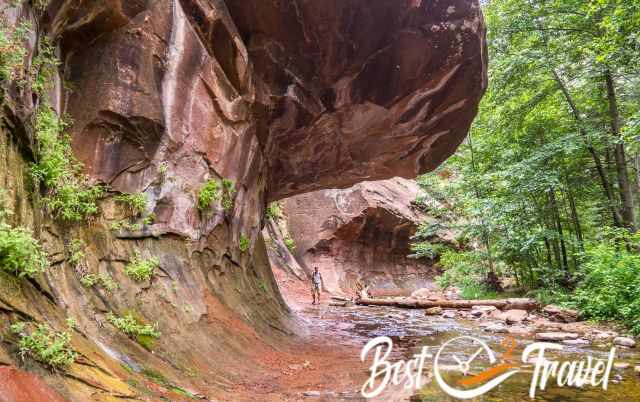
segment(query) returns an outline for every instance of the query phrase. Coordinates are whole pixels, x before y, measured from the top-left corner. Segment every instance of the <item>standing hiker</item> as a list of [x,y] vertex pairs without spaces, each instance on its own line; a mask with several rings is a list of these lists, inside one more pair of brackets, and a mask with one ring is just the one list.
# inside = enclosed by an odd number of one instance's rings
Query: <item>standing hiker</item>
[[320,302],[320,297],[321,287],[324,285],[322,277],[319,271],[318,272],[318,267],[315,267],[312,275],[312,279],[311,283],[312,287],[313,304],[319,304]]

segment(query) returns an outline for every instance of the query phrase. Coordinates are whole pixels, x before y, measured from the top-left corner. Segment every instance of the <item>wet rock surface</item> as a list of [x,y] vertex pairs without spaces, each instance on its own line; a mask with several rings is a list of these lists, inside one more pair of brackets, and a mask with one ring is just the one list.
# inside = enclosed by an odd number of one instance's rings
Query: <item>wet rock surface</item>
[[37,402],[65,402],[66,400],[61,396],[45,382],[37,376],[18,369],[14,367],[0,367],[0,400],[5,401],[18,402],[22,401]]

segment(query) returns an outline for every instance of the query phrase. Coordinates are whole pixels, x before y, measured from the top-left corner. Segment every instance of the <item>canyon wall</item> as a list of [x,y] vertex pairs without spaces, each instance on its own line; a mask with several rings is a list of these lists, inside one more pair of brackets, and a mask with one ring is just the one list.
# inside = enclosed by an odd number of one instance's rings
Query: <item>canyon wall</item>
[[[14,82],[3,81],[0,135],[0,183],[5,192],[10,225],[28,227],[47,251],[50,268],[32,280],[18,279],[3,271],[0,276],[0,366],[17,366],[42,377],[63,398],[75,401],[159,398],[178,400],[191,393],[231,401],[242,387],[259,389],[273,366],[263,355],[284,349],[295,339],[296,323],[281,298],[270,268],[262,231],[267,202],[324,188],[347,187],[363,180],[416,175],[434,168],[452,153],[465,136],[486,85],[486,58],[484,28],[478,2],[470,0],[408,1],[182,0],[39,1],[40,9],[24,3],[1,0],[0,16],[10,29],[26,22],[32,27],[25,40],[24,71],[33,68],[44,38],[53,43],[60,62],[45,94],[40,95]],[[73,151],[91,182],[107,185],[110,192],[99,202],[100,214],[87,222],[72,223],[53,218],[40,202],[45,189],[30,189],[29,170],[38,155],[33,115],[48,105],[67,120]],[[77,322],[71,341],[81,357],[65,371],[55,374],[17,354],[16,340],[7,327],[14,321],[46,322],[55,329],[64,329],[67,317]],[[130,312],[148,322],[157,322],[162,335],[154,344],[143,344],[121,333],[106,320],[108,313]],[[198,192],[208,180],[231,183],[233,190],[226,206],[217,201],[207,213],[198,209]],[[126,214],[113,196],[121,193],[144,194],[144,216],[155,218],[134,225],[118,226]],[[122,272],[137,254],[159,260],[159,268],[150,281],[136,282]],[[119,287],[84,286],[80,281],[85,274],[110,275]],[[10,375],[0,386],[0,395],[11,399],[12,382],[24,381],[20,373]],[[77,241],[84,245],[83,264],[70,263],[70,245]]]
[[[439,272],[439,267],[432,261],[410,258],[412,238],[421,222],[437,219],[429,216],[416,201],[420,189],[415,181],[399,178],[381,181],[364,182],[347,189],[327,189],[295,196],[281,201],[289,235],[295,245],[293,253],[307,273],[318,267],[323,276],[326,289],[331,292],[354,295],[357,280],[366,286],[373,295],[407,295],[417,289],[434,287],[433,279]],[[446,230],[435,234],[431,240],[435,243],[455,244],[454,235]]]

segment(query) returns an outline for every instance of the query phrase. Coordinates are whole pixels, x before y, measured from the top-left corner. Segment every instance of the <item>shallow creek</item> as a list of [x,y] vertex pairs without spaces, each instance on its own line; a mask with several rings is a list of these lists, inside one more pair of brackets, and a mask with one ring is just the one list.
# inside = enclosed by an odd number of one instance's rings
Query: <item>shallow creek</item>
[[[426,346],[434,356],[442,345],[452,339],[463,335],[484,341],[492,350],[497,360],[491,364],[488,356],[483,350],[472,363],[467,377],[461,376],[459,361],[466,361],[481,347],[477,341],[467,338],[452,341],[442,353],[438,361],[441,375],[446,382],[460,389],[477,388],[489,380],[471,386],[457,385],[459,381],[477,374],[504,361],[516,365],[519,371],[485,394],[468,400],[475,401],[581,401],[640,401],[640,376],[634,372],[634,366],[640,365],[640,352],[636,349],[617,348],[614,363],[630,363],[628,368],[612,368],[607,390],[587,384],[580,389],[566,386],[560,388],[552,376],[544,392],[537,388],[535,399],[529,399],[529,390],[533,375],[534,363],[523,363],[521,359],[524,348],[533,342],[532,337],[487,333],[478,326],[478,322],[424,315],[423,310],[415,310],[384,307],[334,307],[322,306],[305,308],[299,312],[314,338],[337,339],[341,344],[352,344],[360,350],[370,340],[379,336],[387,336],[393,340],[393,351],[387,361],[410,360]],[[434,357],[426,358],[421,380],[423,386],[419,389],[405,389],[402,384],[395,386],[389,385],[382,394],[369,400],[384,401],[452,401],[460,400],[447,395],[433,378]],[[564,361],[585,360],[589,356],[607,361],[611,345],[591,346],[576,346],[562,345],[562,351],[546,351],[545,358],[552,360]],[[320,399],[333,401],[350,400],[364,400],[360,394],[361,384],[354,384],[353,391],[322,395]],[[363,364],[363,371],[368,370],[370,361]]]

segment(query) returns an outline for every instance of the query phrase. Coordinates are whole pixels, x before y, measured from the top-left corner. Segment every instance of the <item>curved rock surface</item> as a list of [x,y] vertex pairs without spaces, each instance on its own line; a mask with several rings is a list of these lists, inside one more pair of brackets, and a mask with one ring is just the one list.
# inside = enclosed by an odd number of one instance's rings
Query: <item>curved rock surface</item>
[[[295,255],[309,273],[316,265],[322,273],[327,290],[342,293],[354,293],[356,280],[362,281],[374,295],[410,294],[418,288],[433,288],[432,278],[438,273],[438,267],[421,260],[409,258],[411,238],[418,227],[427,217],[414,203],[420,189],[414,181],[399,178],[389,180],[360,183],[348,189],[329,189],[300,195],[281,201],[291,236],[295,243]],[[454,235],[440,232],[434,242],[452,243]]]
[[465,0],[441,1],[404,0],[400,1],[299,1],[227,0],[229,10],[247,47],[256,75],[256,100],[254,107],[268,124],[258,124],[258,137],[264,146],[269,165],[269,200],[277,199],[322,188],[346,187],[363,180],[384,179],[399,176],[410,178],[433,169],[454,152],[466,134],[486,85],[486,54],[483,22],[478,2]]
[[[0,17],[11,27],[27,21],[39,31],[28,36],[25,69],[33,62],[35,44],[47,36],[55,46],[61,62],[46,100],[11,83],[3,82],[0,133],[0,182],[6,191],[11,224],[29,227],[47,250],[52,268],[32,281],[16,281],[5,274],[0,275],[0,333],[14,320],[45,322],[60,330],[69,316],[79,323],[71,341],[83,360],[59,375],[48,377],[63,397],[77,401],[135,397],[147,392],[172,400],[181,400],[144,373],[160,373],[165,384],[177,384],[216,399],[261,387],[266,372],[277,378],[273,362],[296,331],[273,279],[261,230],[266,201],[323,188],[348,186],[361,180],[399,175],[409,177],[432,168],[453,152],[466,133],[487,82],[484,28],[477,0],[420,1],[180,0],[132,0],[20,2],[0,0]],[[25,178],[34,159],[33,113],[45,101],[72,121],[68,129],[74,150],[92,181],[108,184],[112,190],[100,204],[101,214],[88,224],[68,225],[52,220],[37,204]],[[105,319],[110,311],[121,314],[131,310],[149,322],[157,322],[162,335],[154,345],[142,345],[121,333]],[[111,197],[119,192],[143,193],[146,199],[144,216],[156,216],[152,223],[113,231],[113,224],[123,219],[123,210]],[[197,192],[208,179],[230,179],[235,190],[228,209],[216,202],[210,214],[197,211]],[[156,277],[143,283],[134,282],[122,272],[139,251],[143,258],[157,257],[160,263]],[[79,280],[86,274],[110,275],[120,286],[111,292],[101,286],[85,287]],[[87,246],[81,269],[69,263],[70,244],[77,239]],[[3,364],[20,365],[9,341],[0,345]],[[381,212],[372,222],[386,222],[393,217]],[[31,3],[46,4],[44,11],[32,8]],[[351,233],[374,233],[372,226]],[[391,238],[406,237],[405,228]]]

